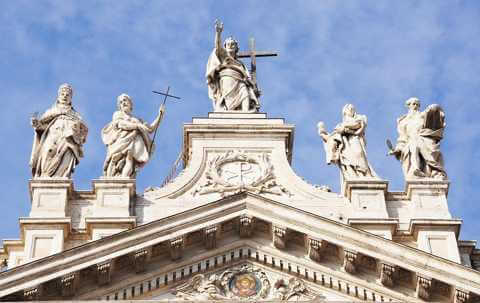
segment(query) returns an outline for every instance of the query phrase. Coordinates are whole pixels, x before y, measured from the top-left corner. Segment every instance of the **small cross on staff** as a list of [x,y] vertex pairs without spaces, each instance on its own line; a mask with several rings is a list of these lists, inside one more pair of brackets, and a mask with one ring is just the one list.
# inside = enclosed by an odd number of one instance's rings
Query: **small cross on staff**
[[[182,98],[172,95],[169,94],[170,86],[168,86],[166,91],[165,93],[157,91],[151,91],[154,93],[159,94],[164,96],[164,100],[163,101],[162,106],[166,104],[167,98],[169,97],[177,99],[181,99]],[[158,123],[155,128],[155,129],[151,145],[150,146],[149,153],[151,153],[153,148],[153,146],[155,139],[158,127]]]
[[248,51],[244,51],[238,52],[237,57],[240,58],[246,58],[250,57],[251,58],[251,62],[250,71],[253,84],[254,82],[255,88],[255,94],[259,97],[261,93],[261,92],[258,87],[257,83],[256,74],[256,57],[269,57],[276,56],[279,54],[278,53],[270,51],[256,51],[255,48],[255,40],[254,38],[250,38],[249,43],[250,50]]

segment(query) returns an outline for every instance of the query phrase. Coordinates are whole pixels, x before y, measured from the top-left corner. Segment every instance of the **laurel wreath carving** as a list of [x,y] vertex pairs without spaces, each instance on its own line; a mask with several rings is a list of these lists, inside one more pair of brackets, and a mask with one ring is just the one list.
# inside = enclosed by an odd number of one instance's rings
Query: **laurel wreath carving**
[[[278,195],[286,194],[291,197],[291,193],[284,187],[278,184],[274,172],[274,168],[270,160],[269,154],[265,152],[257,155],[251,155],[231,150],[215,157],[207,163],[207,170],[205,174],[206,181],[193,192],[193,195],[202,195],[212,193],[219,193],[223,197],[228,194],[232,194],[244,191],[250,191],[257,194],[268,193]],[[220,175],[222,166],[228,163],[232,163],[235,162],[244,162],[258,165],[260,169],[260,174],[252,181],[247,184],[233,184],[229,182]]]

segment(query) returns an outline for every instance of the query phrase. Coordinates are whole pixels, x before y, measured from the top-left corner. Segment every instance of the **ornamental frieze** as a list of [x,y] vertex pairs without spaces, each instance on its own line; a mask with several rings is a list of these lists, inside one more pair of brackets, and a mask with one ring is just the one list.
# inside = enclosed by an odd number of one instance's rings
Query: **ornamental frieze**
[[273,279],[269,277],[266,272],[259,268],[246,264],[229,269],[219,274],[212,274],[208,276],[203,274],[199,274],[195,276],[188,282],[180,286],[174,290],[174,294],[180,299],[187,300],[228,300],[232,299],[239,300],[279,300],[284,301],[295,300],[309,300],[319,296],[308,290],[303,281],[297,278],[292,278],[287,281],[281,278]]
[[205,175],[206,181],[196,188],[192,195],[201,195],[213,193],[219,193],[222,197],[244,191],[249,191],[258,194],[268,193],[269,194],[291,196],[291,193],[284,187],[277,182],[273,166],[270,159],[269,153],[266,152],[254,154],[248,154],[237,150],[235,151],[231,150],[216,156],[208,162]]

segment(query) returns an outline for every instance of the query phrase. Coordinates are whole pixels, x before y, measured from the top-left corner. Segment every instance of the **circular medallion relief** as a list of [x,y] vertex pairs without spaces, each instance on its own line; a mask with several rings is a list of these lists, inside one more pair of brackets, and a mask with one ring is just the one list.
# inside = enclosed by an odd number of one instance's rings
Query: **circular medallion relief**
[[247,297],[255,296],[261,288],[261,281],[254,275],[250,273],[240,273],[242,274],[237,274],[230,280],[229,287],[231,292],[237,296],[246,298]]

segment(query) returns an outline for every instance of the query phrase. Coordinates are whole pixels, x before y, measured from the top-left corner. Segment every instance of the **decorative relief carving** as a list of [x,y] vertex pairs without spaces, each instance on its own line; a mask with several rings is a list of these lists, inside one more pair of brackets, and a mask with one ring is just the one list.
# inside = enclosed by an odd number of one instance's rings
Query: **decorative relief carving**
[[345,271],[351,274],[354,274],[356,271],[356,263],[358,255],[358,253],[354,251],[346,250],[344,250],[344,260],[343,267]]
[[148,254],[148,250],[146,249],[142,249],[144,250],[140,250],[134,253],[134,262],[135,272],[138,273],[144,272],[146,267],[147,260]]
[[170,256],[173,262],[174,261],[181,259],[183,255],[183,237],[179,237],[171,240],[170,241],[169,247],[170,249]]
[[388,287],[393,287],[394,285],[394,281],[396,269],[397,268],[393,265],[385,263],[381,263],[381,270],[380,279],[382,284]]
[[253,218],[252,218],[248,216],[242,216],[241,218],[240,216],[239,229],[240,237],[243,238],[247,238],[251,237],[253,230]]
[[103,263],[97,264],[97,280],[99,285],[102,285],[109,284],[111,279],[111,261],[108,261]]
[[62,277],[60,280],[60,285],[62,297],[70,297],[74,295],[76,290],[78,275],[77,273],[73,273]]
[[187,283],[174,290],[177,297],[185,300],[225,300],[229,299],[246,300],[251,300],[266,299],[270,293],[270,282],[265,273],[261,269],[255,268],[249,265],[243,265],[225,271],[219,275],[213,274],[208,277],[202,274],[196,275]]
[[252,155],[232,150],[215,157],[207,163],[206,175],[206,181],[193,192],[193,195],[201,195],[213,193],[219,193],[223,197],[243,191],[250,191],[257,194],[262,194],[266,193],[278,195],[286,195],[291,196],[291,193],[284,187],[276,182],[273,165],[271,164],[269,154],[265,152],[260,154]]
[[432,283],[432,279],[427,277],[417,276],[416,296],[424,300],[429,300],[429,299],[431,295]]
[[201,274],[196,275],[188,282],[178,287],[174,292],[178,299],[197,301],[205,300],[230,300],[251,301],[272,300],[291,301],[306,300],[314,298],[320,298],[320,295],[309,292],[303,281],[297,278],[292,278],[287,282],[281,278],[276,280],[272,289],[270,279],[264,271],[249,264],[245,264],[225,271],[220,274],[213,274],[209,276]]
[[470,299],[470,292],[465,290],[457,289],[455,289],[455,294],[454,303],[468,303]]
[[327,245],[326,241],[310,238],[308,240],[308,254],[310,258],[314,261],[319,262],[322,260],[322,252],[325,248]]
[[205,248],[208,249],[212,249],[216,248],[217,232],[217,226],[212,226],[205,228]]
[[277,226],[273,226],[272,231],[273,235],[273,243],[275,247],[279,249],[283,249],[286,247],[287,235],[287,228],[285,227]]
[[286,301],[293,300],[291,301],[296,301],[300,298],[306,293],[307,289],[302,280],[295,278],[291,278],[287,283],[282,279],[277,280],[274,286],[274,297],[279,300]]
[[26,289],[25,289],[23,294],[24,300],[29,301],[38,301],[41,295],[41,286],[38,286]]

